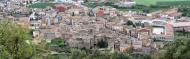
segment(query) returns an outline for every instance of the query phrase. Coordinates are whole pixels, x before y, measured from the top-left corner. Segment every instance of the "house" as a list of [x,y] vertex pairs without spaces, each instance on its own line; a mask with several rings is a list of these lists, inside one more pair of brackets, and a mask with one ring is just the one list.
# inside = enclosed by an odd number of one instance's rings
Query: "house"
[[53,8],[58,12],[65,12],[67,10],[67,6],[63,4],[56,4]]
[[186,28],[190,27],[190,22],[176,22],[174,23],[173,24],[174,30],[177,31],[183,31],[184,28]]
[[115,5],[119,7],[131,7],[135,5],[136,3],[132,1],[119,1],[121,2],[117,2],[113,5]]
[[34,12],[29,16],[30,20],[30,22],[29,20],[30,24],[29,28],[32,29],[39,29],[41,24],[41,19],[40,21],[36,13],[37,12]]
[[142,46],[142,41],[137,41],[139,40],[135,41],[132,43],[133,49],[140,49],[144,46]]
[[32,34],[33,38],[34,38],[38,37],[40,34],[41,33],[37,30],[35,30],[32,32],[33,36]]
[[36,2],[38,0],[11,0],[13,1],[23,3],[25,4],[32,3]]
[[105,16],[104,15],[104,10],[101,8],[97,11],[96,16],[99,17]]
[[74,1],[70,0],[54,0],[55,3],[74,3]]
[[172,20],[180,18],[182,14],[180,11],[179,13],[177,8],[173,8],[166,11],[162,11],[164,12],[159,13],[159,17],[164,18],[171,19]]
[[153,28],[152,33],[155,34],[164,34],[165,33],[165,29],[166,21],[162,20],[153,20],[152,23]]
[[19,20],[15,22],[20,25],[22,26],[20,27],[27,28],[31,25],[29,24],[30,20],[29,17],[19,17]]
[[30,25],[29,28],[32,29],[39,29],[41,24],[41,23],[40,19],[39,21],[30,21]]
[[157,22],[158,21],[154,22],[154,26],[152,31],[153,35],[152,33],[151,38],[154,40],[169,41],[173,41],[174,37],[173,25],[169,22],[171,21],[165,22],[161,22],[159,21]]
[[145,46],[150,46],[151,42],[150,37],[151,33],[151,29],[146,28],[142,28],[137,30],[138,36],[138,40],[139,38],[142,42],[142,45]]
[[[132,46],[132,40],[129,39],[129,38],[121,39],[121,41],[119,42],[120,43],[120,46],[117,46],[120,47],[120,52],[130,52],[130,50],[132,50],[133,49],[133,46]],[[126,40],[127,39],[127,40]]]
[[68,38],[67,41],[70,47],[81,48],[85,48],[90,49],[92,43],[93,35],[87,35],[87,33],[84,33],[87,31],[81,31],[80,33],[82,34],[76,33],[75,33],[71,36],[73,37]]
[[56,38],[55,33],[50,32],[46,32],[45,34],[44,32],[44,38],[45,38],[47,42],[52,42],[50,41]]
[[165,26],[165,35],[168,36],[173,37],[174,35],[174,29],[171,21],[168,21]]
[[174,39],[174,32],[173,25],[169,22],[168,21],[164,27],[164,33],[160,34],[155,34],[151,35],[151,40],[152,38],[153,42],[152,46],[157,49],[163,48],[163,47],[166,42],[173,41]]

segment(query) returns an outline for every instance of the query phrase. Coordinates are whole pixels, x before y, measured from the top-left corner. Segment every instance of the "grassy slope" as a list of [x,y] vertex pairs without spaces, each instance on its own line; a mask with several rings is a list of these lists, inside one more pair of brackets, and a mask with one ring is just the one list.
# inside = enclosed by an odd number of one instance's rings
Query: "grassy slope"
[[49,3],[33,3],[35,4],[29,5],[29,8],[46,8],[47,6],[51,6],[53,4]]
[[158,2],[162,2],[167,1],[165,2],[172,1],[190,1],[190,0],[134,0],[137,4],[141,4],[149,6],[150,5],[155,5],[157,1]]
[[140,4],[145,5],[153,5],[157,2],[153,0],[134,0],[136,3],[142,5]]

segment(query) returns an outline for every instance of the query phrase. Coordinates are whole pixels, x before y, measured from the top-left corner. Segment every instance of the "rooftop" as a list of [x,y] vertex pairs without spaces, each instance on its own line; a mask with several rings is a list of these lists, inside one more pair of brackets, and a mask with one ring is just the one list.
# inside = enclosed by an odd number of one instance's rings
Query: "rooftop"
[[174,23],[173,26],[176,27],[190,27],[190,22],[176,22],[178,23]]

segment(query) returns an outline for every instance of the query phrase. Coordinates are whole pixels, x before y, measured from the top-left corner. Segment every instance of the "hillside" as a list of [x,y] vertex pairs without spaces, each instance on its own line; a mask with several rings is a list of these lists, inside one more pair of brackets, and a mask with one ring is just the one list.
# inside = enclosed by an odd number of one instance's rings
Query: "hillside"
[[190,5],[189,2],[190,4],[190,0],[134,0],[137,4],[150,6],[151,5]]

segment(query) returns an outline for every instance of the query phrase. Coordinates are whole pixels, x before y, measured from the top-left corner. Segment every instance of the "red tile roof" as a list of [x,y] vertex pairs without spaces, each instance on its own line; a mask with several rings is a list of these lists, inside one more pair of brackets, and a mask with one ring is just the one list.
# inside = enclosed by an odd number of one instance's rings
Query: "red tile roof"
[[144,28],[136,30],[139,32],[149,32],[151,30]]
[[66,6],[62,4],[57,4],[59,5],[55,5],[53,8],[57,10],[59,12],[65,12],[67,10],[67,6]]
[[102,10],[97,10],[99,11],[95,14],[99,17],[105,16],[104,15],[104,11]]
[[55,9],[59,12],[65,12],[66,10],[66,8],[62,6],[57,7]]

